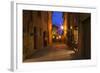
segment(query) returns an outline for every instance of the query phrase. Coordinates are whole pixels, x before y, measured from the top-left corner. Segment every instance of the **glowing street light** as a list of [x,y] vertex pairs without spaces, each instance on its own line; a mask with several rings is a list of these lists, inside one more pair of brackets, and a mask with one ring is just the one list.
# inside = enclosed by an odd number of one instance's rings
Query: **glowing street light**
[[59,39],[61,39],[61,36],[59,34]]
[[63,30],[63,26],[61,26],[62,31]]
[[53,40],[55,37],[56,36],[53,36]]
[[72,26],[69,28],[72,29]]
[[59,38],[60,37],[56,37],[57,41]]

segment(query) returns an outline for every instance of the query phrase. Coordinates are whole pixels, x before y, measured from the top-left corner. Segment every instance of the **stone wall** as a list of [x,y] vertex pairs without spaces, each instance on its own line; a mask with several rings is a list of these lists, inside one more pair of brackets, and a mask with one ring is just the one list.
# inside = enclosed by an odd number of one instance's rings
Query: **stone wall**
[[[48,35],[47,37],[48,31],[48,13],[45,11],[41,12],[43,11],[36,11],[24,10],[23,13],[23,60],[25,60],[25,59],[30,57],[34,52],[35,51],[41,49],[45,48],[44,47],[43,43],[44,45],[44,38],[47,38],[48,39]],[[45,37],[42,37],[45,35],[42,33],[46,32]],[[47,40],[46,40],[47,43],[49,41]]]

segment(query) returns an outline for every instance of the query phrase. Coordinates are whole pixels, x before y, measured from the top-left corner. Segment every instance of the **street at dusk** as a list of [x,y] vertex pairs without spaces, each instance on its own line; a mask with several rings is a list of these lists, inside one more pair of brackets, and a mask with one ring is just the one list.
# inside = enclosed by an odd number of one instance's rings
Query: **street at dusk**
[[24,63],[29,62],[36,62],[51,61],[55,61],[72,60],[78,60],[87,59],[91,59],[91,49],[90,45],[91,41],[90,42],[91,38],[91,23],[90,25],[91,18],[91,14],[89,13],[78,13],[70,12],[52,11],[41,11],[27,10],[23,10],[23,58],[22,56],[23,60]]

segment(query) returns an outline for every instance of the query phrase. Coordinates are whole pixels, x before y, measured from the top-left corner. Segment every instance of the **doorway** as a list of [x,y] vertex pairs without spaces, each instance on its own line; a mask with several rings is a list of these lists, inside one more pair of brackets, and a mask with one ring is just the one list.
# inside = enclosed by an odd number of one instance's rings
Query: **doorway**
[[37,30],[35,26],[34,29],[34,49],[37,49]]
[[91,44],[91,38],[90,34],[91,36],[91,31],[89,30],[91,30],[90,26],[91,28],[90,23],[90,16],[82,22],[83,32],[83,57],[87,59],[90,59],[91,57],[90,58],[91,54],[91,50],[90,47],[91,49],[90,45],[91,46],[90,42]]
[[43,34],[43,47],[46,47],[47,46],[47,42],[46,31],[44,31]]

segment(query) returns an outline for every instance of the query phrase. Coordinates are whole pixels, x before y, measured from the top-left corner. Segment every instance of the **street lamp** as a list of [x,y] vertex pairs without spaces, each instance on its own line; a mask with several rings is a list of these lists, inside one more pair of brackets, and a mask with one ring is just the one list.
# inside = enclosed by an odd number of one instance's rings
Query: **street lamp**
[[63,26],[61,26],[62,31],[63,30]]
[[72,26],[69,28],[72,29]]

